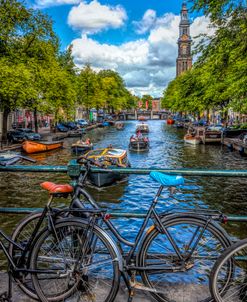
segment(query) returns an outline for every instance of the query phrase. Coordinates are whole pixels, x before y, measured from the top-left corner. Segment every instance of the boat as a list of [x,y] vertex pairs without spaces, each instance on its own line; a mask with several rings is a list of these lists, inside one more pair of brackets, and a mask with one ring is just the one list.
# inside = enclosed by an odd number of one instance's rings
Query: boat
[[167,122],[168,125],[173,125],[175,122],[175,120],[171,118],[168,118],[166,122]]
[[[99,161],[107,168],[121,167],[125,168],[130,167],[129,160],[128,162],[127,154],[126,150],[111,148],[102,148],[104,149],[99,149],[91,150],[84,155],[88,158],[95,159],[93,160]],[[117,181],[124,179],[127,176],[118,172],[111,171],[109,172],[94,172],[90,171],[89,174],[89,181],[94,185],[98,187],[108,186],[113,184]]]
[[193,145],[197,145],[201,143],[201,138],[190,133],[187,133],[184,137],[185,144],[186,143],[188,143]]
[[205,127],[199,126],[201,127],[194,127],[195,135],[200,137],[203,144],[212,143],[221,143],[223,131],[219,130],[212,126]]
[[20,153],[10,151],[0,152],[0,165],[2,166],[6,166],[16,163],[20,158]]
[[123,130],[124,128],[124,123],[122,122],[116,122],[115,125],[116,129],[119,130]]
[[85,135],[85,130],[82,128],[83,129],[71,130],[68,132],[68,137],[83,137],[81,136]]
[[85,140],[87,141],[78,140],[76,143],[72,144],[71,148],[72,152],[76,154],[76,155],[78,154],[82,154],[88,151],[93,149],[93,143],[90,143],[92,142]]
[[110,124],[108,121],[104,121],[102,124],[103,127],[107,127],[111,125]]
[[130,139],[129,146],[129,150],[134,151],[145,151],[149,149],[149,139],[146,137],[131,136]]
[[29,157],[24,156],[17,152],[9,151],[2,151],[4,152],[0,152],[0,165],[3,166],[8,166],[13,164],[17,162],[22,159],[26,160],[30,162],[36,162],[36,160]]
[[32,153],[36,153],[49,151],[63,147],[63,141],[43,142],[42,141],[36,142],[27,140],[22,143],[22,147],[25,152],[30,154]]
[[143,116],[139,116],[138,119],[140,121],[147,121],[147,117]]
[[136,133],[139,133],[137,132],[142,133],[148,133],[149,131],[149,129],[148,124],[142,123],[141,124],[137,124],[136,129]]

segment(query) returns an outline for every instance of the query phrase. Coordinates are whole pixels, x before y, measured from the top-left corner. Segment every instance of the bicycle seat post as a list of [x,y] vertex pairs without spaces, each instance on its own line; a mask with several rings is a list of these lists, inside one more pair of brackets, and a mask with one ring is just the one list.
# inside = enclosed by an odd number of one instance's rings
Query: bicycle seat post
[[54,195],[53,197],[53,194],[49,194],[49,196],[47,204],[47,208],[49,208],[53,199]]
[[162,185],[161,185],[158,190],[156,194],[153,202],[156,204],[157,203],[158,199],[160,196],[163,190],[164,186]]

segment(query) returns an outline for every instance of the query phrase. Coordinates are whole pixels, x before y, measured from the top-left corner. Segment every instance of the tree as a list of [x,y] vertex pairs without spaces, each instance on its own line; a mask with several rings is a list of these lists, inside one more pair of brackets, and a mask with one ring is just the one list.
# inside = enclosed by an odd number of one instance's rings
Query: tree
[[198,59],[191,70],[181,75],[172,81],[164,92],[162,103],[165,107],[180,111],[188,110],[194,112],[198,112],[206,110],[215,109],[220,110],[227,118],[227,111],[229,107],[239,111],[246,112],[247,108],[247,35],[247,20],[246,7],[243,7],[241,0],[237,6],[235,2],[228,0],[216,1],[210,0],[208,1],[194,0],[194,7],[198,9],[203,8],[206,13],[211,17],[213,24],[217,25],[214,36],[208,38],[207,44],[201,41],[197,48],[200,51]]
[[[37,89],[37,85],[31,85],[37,82],[35,71],[26,85],[13,85],[12,81],[17,71],[23,68],[23,75],[19,74],[20,78],[15,79],[19,82],[24,83],[27,76],[30,71],[29,64],[36,66],[45,62],[47,64],[51,55],[55,56],[58,50],[58,40],[52,29],[52,21],[45,15],[38,11],[26,8],[23,3],[13,0],[6,1],[0,0],[0,21],[2,25],[0,29],[0,47],[1,63],[4,68],[0,80],[3,88],[9,86],[9,92],[7,93],[2,90],[0,97],[0,102],[3,113],[3,139],[6,139],[7,119],[10,110],[16,108],[15,106],[24,106],[27,104],[33,108],[31,99],[36,103],[39,93]],[[33,94],[29,94],[31,86],[32,90]],[[16,90],[13,94],[14,87]],[[10,86],[12,82],[13,87]]]

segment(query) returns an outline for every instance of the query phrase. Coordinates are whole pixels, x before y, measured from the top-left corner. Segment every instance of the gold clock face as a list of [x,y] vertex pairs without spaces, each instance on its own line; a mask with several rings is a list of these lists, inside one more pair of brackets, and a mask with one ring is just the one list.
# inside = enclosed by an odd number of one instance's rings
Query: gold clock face
[[185,40],[183,41],[188,40],[188,35],[184,34],[181,36],[181,40]]

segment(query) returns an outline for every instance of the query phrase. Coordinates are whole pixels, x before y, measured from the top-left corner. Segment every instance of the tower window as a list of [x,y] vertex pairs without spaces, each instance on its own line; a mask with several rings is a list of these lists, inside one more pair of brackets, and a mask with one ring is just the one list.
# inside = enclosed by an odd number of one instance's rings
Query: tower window
[[183,28],[183,34],[187,34],[187,28]]
[[182,13],[182,18],[183,20],[187,20],[187,13]]

